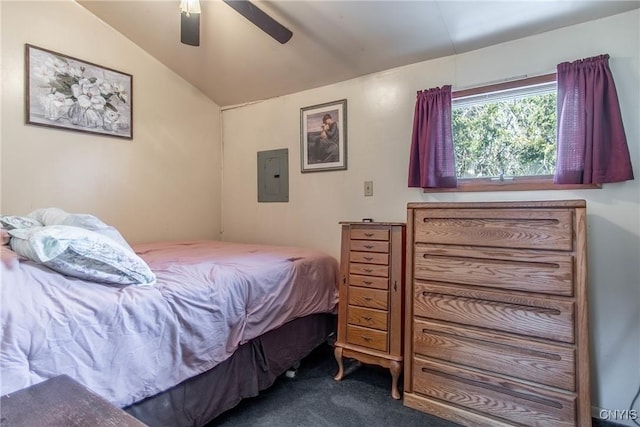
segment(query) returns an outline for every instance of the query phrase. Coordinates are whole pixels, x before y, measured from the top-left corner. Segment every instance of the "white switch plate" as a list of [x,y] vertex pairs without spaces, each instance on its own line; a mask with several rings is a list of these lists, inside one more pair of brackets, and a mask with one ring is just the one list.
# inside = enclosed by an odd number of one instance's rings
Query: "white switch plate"
[[365,181],[364,184],[364,196],[373,196],[373,181]]

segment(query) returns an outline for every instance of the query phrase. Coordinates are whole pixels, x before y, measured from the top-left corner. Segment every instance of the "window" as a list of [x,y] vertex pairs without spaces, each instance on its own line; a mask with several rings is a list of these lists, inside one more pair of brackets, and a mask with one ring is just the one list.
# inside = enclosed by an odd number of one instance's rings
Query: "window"
[[453,92],[451,115],[457,184],[457,188],[430,188],[423,191],[468,191],[529,190],[591,188],[602,188],[596,184],[552,184],[556,163],[556,104],[556,73],[540,76]]
[[[621,182],[634,179],[632,167],[617,95],[608,63],[609,55],[605,55],[559,64],[556,90],[556,74],[552,74],[452,93],[450,84],[417,92],[408,175],[408,187],[421,187],[424,192],[523,190],[555,190],[601,188],[603,183]],[[562,110],[556,112],[555,104]]]
[[494,181],[510,181],[517,177],[549,177],[554,174],[556,146],[556,89],[555,74],[533,78],[452,93],[452,125],[457,177],[461,179],[471,179],[482,178]]

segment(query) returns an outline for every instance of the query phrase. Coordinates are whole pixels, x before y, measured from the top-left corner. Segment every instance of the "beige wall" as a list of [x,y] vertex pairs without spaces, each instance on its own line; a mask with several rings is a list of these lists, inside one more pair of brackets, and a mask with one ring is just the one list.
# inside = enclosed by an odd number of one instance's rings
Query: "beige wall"
[[[69,0],[39,2],[2,0],[1,5],[2,84],[1,137],[1,213],[23,215],[36,208],[54,206],[73,212],[92,213],[118,228],[130,242],[200,238],[219,238],[221,176],[220,109],[216,104],[130,41],[77,4]],[[31,44],[131,74],[133,78],[134,140],[127,140],[24,125],[24,43]]]
[[[408,201],[534,200],[584,198],[588,203],[592,348],[593,405],[609,409],[627,409],[637,388],[640,359],[640,118],[640,17],[637,11],[468,53],[391,70],[337,84],[222,112],[222,156],[218,106],[117,32],[70,0],[39,2],[1,0],[0,4],[2,64],[0,211],[4,214],[24,214],[37,207],[56,206],[75,212],[91,212],[117,227],[132,242],[189,238],[218,238],[221,231],[224,240],[299,245],[322,249],[338,257],[340,239],[338,221],[372,217],[378,220],[403,221]],[[637,181],[608,185],[600,190],[429,195],[406,187],[409,144],[416,90],[447,84],[460,88],[512,77],[552,71],[557,63],[599,54],[610,53]],[[132,74],[134,78],[134,139],[130,141],[24,125],[24,47],[26,42]],[[348,171],[300,173],[299,108],[344,98],[348,99]],[[289,148],[290,203],[257,203],[256,152],[277,148]],[[374,180],[374,197],[363,197],[364,180]]]
[[[468,53],[394,69],[341,83],[234,109],[223,110],[222,119],[224,152],[223,197],[223,240],[309,246],[324,250],[338,257],[340,241],[338,221],[371,217],[377,220],[405,221],[406,203],[412,201],[448,201],[586,199],[588,208],[589,256],[592,350],[593,405],[609,409],[628,409],[640,381],[640,156],[639,15],[636,11],[515,41]],[[407,188],[407,167],[416,90],[450,84],[456,89],[524,75],[534,75],[554,71],[557,63],[596,55],[609,52],[611,66],[616,80],[634,168],[638,179],[630,182],[606,185],[600,190],[441,194],[422,194],[419,190]],[[348,99],[348,171],[300,173],[300,108],[344,98]],[[278,148],[289,148],[290,203],[257,203],[256,152]],[[374,197],[363,197],[364,180],[373,180]]]

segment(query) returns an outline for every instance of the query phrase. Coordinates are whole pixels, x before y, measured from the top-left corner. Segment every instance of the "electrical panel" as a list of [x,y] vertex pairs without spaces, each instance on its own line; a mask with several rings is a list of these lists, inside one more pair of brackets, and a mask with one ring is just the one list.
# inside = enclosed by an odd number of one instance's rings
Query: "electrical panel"
[[275,149],[277,150],[262,151],[257,154],[258,197],[258,202],[289,202],[288,167],[288,149]]

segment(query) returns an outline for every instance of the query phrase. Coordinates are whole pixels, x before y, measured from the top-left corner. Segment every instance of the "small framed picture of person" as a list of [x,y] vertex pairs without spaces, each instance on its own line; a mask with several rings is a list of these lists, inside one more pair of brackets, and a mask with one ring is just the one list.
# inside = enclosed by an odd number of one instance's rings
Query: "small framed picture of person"
[[301,172],[307,172],[337,170],[347,170],[347,137],[346,133],[347,127],[346,123],[347,117],[347,99],[301,108]]

